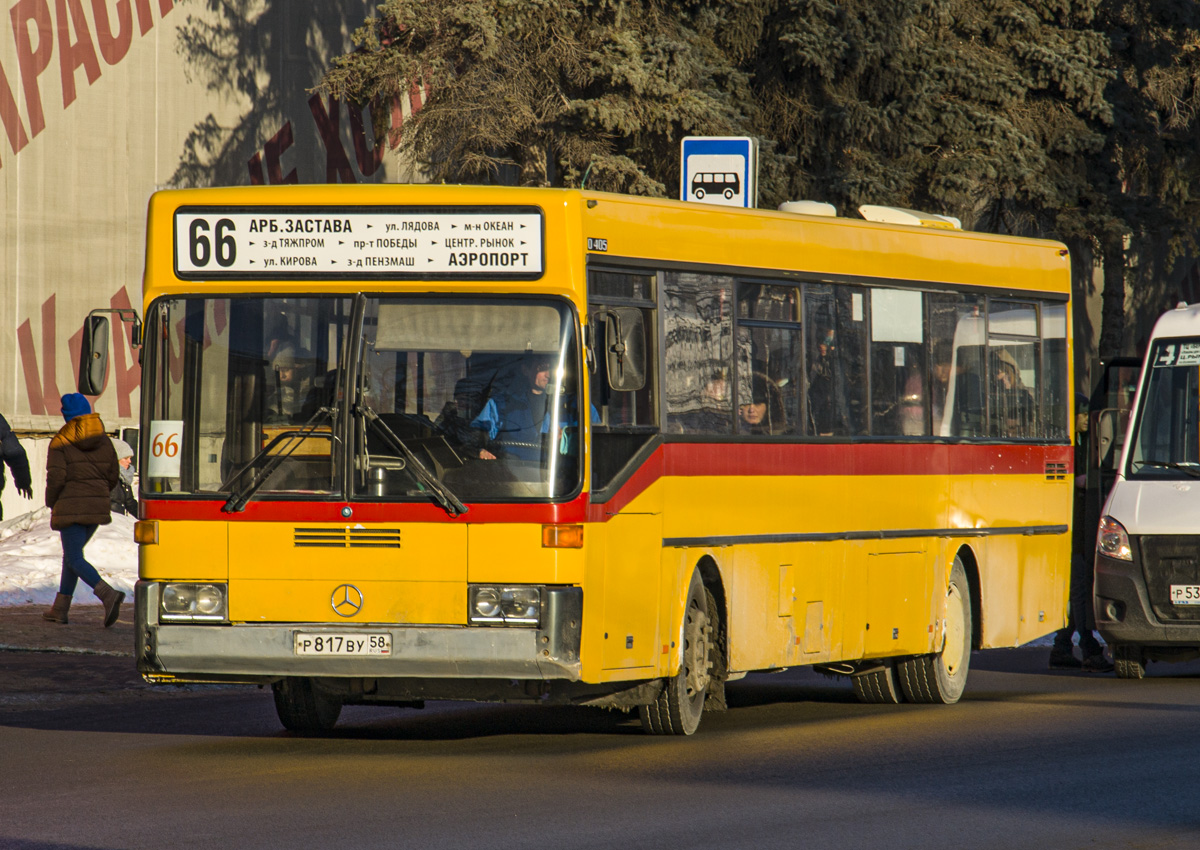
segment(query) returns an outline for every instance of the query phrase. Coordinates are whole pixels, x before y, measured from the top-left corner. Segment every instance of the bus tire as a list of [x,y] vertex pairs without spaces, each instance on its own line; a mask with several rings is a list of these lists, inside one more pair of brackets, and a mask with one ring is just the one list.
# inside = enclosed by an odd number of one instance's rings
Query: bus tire
[[898,704],[904,702],[904,694],[898,678],[894,661],[888,660],[881,669],[855,675],[851,677],[854,693],[860,702],[870,704]]
[[287,730],[304,735],[312,735],[327,732],[333,729],[341,712],[342,704],[340,700],[317,689],[311,679],[290,677],[274,683],[272,687],[277,714],[281,723]]
[[694,189],[694,195],[697,200],[703,200],[706,195],[705,189],[700,188]]
[[929,703],[954,704],[961,698],[968,676],[973,629],[971,596],[965,570],[960,560],[956,557],[951,570],[946,592],[946,610],[943,631],[944,638],[942,648],[938,652],[902,660],[897,664],[897,671],[904,694],[913,703]]
[[732,189],[726,188],[723,193],[724,197],[727,199],[731,199],[734,197],[734,193]]
[[654,702],[639,707],[639,713],[643,728],[648,734],[663,735],[692,735],[699,725],[711,677],[713,645],[708,613],[708,594],[697,571],[692,574],[684,616],[680,667],[677,674],[664,680],[662,691]]
[[1127,679],[1141,679],[1145,677],[1146,656],[1144,651],[1140,646],[1131,644],[1113,644],[1112,649],[1114,670],[1118,678]]

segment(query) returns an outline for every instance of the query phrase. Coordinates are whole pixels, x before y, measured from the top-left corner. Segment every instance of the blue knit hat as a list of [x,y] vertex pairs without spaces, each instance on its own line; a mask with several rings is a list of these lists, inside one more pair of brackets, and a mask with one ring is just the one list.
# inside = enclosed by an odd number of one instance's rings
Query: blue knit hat
[[65,421],[69,421],[77,417],[91,413],[91,408],[90,404],[85,396],[79,393],[69,393],[61,397],[62,414]]

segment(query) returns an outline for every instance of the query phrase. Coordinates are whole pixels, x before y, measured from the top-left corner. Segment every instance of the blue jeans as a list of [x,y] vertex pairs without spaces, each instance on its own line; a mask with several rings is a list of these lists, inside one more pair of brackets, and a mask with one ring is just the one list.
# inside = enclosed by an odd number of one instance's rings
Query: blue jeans
[[63,564],[59,592],[68,595],[73,595],[78,579],[82,578],[85,584],[94,589],[101,580],[99,573],[84,557],[84,548],[97,530],[97,525],[72,524],[60,531],[61,542],[63,551]]

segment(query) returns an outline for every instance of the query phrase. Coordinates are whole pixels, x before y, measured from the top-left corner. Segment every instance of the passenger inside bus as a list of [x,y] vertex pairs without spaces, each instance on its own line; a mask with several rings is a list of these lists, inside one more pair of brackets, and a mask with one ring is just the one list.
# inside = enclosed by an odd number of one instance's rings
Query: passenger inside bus
[[809,412],[814,432],[818,436],[843,436],[850,433],[844,368],[840,358],[834,331],[831,326],[818,330],[816,347],[809,372],[808,392]]
[[1032,435],[1034,423],[1034,401],[1032,395],[1022,382],[1016,360],[1006,348],[998,348],[991,355],[992,386],[991,401],[992,436],[1003,437],[1026,437]]
[[748,396],[743,395],[738,408],[738,424],[739,432],[745,434],[781,434],[787,431],[786,417],[780,389],[775,382],[763,374],[757,372],[752,376]]

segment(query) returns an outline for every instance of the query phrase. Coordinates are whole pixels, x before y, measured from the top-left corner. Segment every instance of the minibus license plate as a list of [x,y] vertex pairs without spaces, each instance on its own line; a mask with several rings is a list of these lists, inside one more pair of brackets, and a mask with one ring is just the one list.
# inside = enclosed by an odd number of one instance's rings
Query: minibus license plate
[[1200,585],[1173,585],[1170,586],[1170,599],[1173,605],[1200,605]]
[[294,654],[300,656],[391,656],[391,633],[315,633],[295,632],[294,637]]

